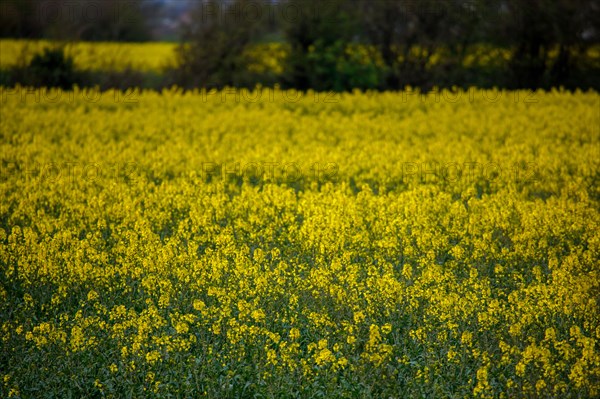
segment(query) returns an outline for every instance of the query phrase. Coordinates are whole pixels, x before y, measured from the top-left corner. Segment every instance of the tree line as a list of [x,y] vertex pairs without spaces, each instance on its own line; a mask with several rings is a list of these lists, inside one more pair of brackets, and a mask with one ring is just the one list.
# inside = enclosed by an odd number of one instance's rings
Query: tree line
[[[597,53],[600,37],[600,0],[283,0],[197,0],[191,2],[180,30],[181,44],[177,48],[178,68],[169,73],[168,81],[185,87],[253,86],[257,84],[277,84],[287,88],[343,91],[357,88],[382,90],[399,89],[408,86],[430,88],[434,86],[498,86],[510,88],[568,87],[599,88],[600,58]],[[152,29],[160,14],[157,0],[80,0],[67,7],[64,0],[48,1],[43,9],[37,0],[0,0],[3,12],[0,34],[30,37],[76,38],[83,40],[148,40],[152,38]],[[282,72],[276,76],[252,72],[249,67],[248,51],[255,43],[278,42],[286,49]]]

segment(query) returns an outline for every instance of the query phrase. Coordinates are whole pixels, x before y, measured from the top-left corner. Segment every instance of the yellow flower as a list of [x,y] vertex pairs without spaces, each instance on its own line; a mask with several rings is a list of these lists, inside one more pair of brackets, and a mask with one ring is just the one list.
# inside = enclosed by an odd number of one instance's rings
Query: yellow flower
[[390,323],[385,323],[381,328],[381,332],[385,335],[389,334],[392,330],[392,327]]
[[198,311],[201,312],[202,312],[206,309],[206,305],[205,304],[202,300],[196,299],[193,303],[193,308]]
[[537,381],[535,387],[536,387],[536,391],[538,391],[538,393],[543,390],[546,386],[546,382],[545,381],[540,379],[540,380]]
[[90,290],[88,293],[87,298],[88,301],[94,301],[98,299],[99,297],[98,293],[94,290]]
[[265,314],[263,310],[262,309],[258,309],[253,311],[252,310],[251,317],[257,322],[263,322],[265,319]]
[[461,338],[461,342],[466,345],[470,345],[472,342],[472,333],[468,331],[464,331],[462,334]]
[[363,311],[358,311],[354,313],[354,321],[356,325],[360,324],[365,320],[365,316]]
[[149,351],[145,356],[147,363],[151,364],[152,365],[161,360],[163,358],[162,357],[159,352],[155,351]]
[[291,328],[293,329],[290,329],[289,336],[292,341],[294,341],[298,340],[300,336],[300,332],[299,329],[295,328]]
[[267,362],[268,364],[277,365],[278,361],[276,352],[272,349],[269,349],[267,352]]

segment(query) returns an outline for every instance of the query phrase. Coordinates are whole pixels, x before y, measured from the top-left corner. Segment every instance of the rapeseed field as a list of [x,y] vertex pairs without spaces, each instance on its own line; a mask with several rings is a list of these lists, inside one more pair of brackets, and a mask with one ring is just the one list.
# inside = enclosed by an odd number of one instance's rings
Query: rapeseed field
[[485,90],[342,94],[284,91],[273,89],[206,91],[67,91],[18,88],[1,88],[0,264],[0,396],[12,398],[243,398],[247,397],[406,398],[591,398],[600,396],[600,96],[595,92]]
[[46,40],[28,40],[0,39],[0,67],[5,69],[19,65],[23,66],[30,62],[34,55],[40,53],[45,49],[60,46],[64,47],[66,55],[73,58],[75,67],[81,70],[92,71],[120,71],[130,69],[142,72],[159,72],[175,64],[175,52],[176,44],[163,42],[135,43],[106,42],[100,43],[85,42],[63,43]]
[[[8,69],[12,67],[27,65],[35,55],[48,48],[64,47],[66,55],[73,58],[74,64],[77,69],[85,71],[122,71],[128,69],[140,72],[161,73],[170,68],[176,67],[178,62],[176,51],[179,43],[159,42],[136,43],[118,42],[63,42],[47,40],[38,40],[10,39],[0,38],[0,69]],[[289,53],[289,46],[283,43],[258,43],[249,47],[244,54],[248,70],[257,73],[269,72],[279,76],[284,73],[285,60]],[[500,67],[509,61],[511,52],[507,49],[484,45],[471,45],[461,62],[464,67]],[[356,59],[382,67],[380,57],[374,56],[372,49],[367,46],[353,45],[348,50]],[[591,64],[598,65],[600,61],[600,48],[593,46],[585,53]],[[438,49],[426,66],[431,67],[437,64],[449,54],[443,49]],[[419,57],[419,48],[415,47],[411,56]],[[557,57],[557,48],[549,53],[551,58]]]

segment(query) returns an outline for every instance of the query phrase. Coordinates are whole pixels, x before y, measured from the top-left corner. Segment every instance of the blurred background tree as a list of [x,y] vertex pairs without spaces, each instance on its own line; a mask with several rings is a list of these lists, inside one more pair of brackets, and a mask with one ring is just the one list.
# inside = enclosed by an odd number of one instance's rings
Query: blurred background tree
[[245,55],[249,45],[255,42],[268,31],[268,27],[263,18],[262,10],[255,7],[253,0],[211,1],[198,1],[192,10],[190,20],[183,26],[182,35],[183,39],[177,50],[177,66],[175,82],[184,87],[207,87],[246,86],[251,84],[248,71],[248,60]]
[[42,38],[62,40],[111,41],[143,41],[152,40],[152,26],[156,19],[159,8],[159,4],[153,1],[143,0],[80,0],[76,1],[68,0],[0,0],[0,36],[4,37],[25,38],[35,39]]
[[284,82],[287,86],[303,90],[310,88],[317,90],[349,90],[353,88],[375,88],[378,83],[378,71],[373,59],[362,57],[356,52],[351,51],[350,44],[360,44],[360,28],[356,5],[352,2],[340,0],[323,1],[315,0],[290,0],[280,4],[284,37],[290,49],[286,62]]
[[572,76],[573,69],[582,61],[591,45],[598,44],[600,29],[600,0],[506,0],[501,2],[493,2],[486,5],[486,15],[495,17],[488,20],[484,18],[485,40],[494,44],[511,48],[512,52],[508,66],[511,75],[509,85],[513,87],[534,87],[566,84]]
[[393,88],[400,88],[406,85],[425,86],[433,80],[433,71],[430,67],[433,57],[443,51],[444,57],[439,68],[449,69],[459,67],[469,45],[475,42],[476,20],[475,6],[471,3],[453,0],[443,2],[436,0],[426,0],[418,2],[411,2],[387,0],[361,2],[360,12],[362,33],[383,61],[385,73],[384,87]]

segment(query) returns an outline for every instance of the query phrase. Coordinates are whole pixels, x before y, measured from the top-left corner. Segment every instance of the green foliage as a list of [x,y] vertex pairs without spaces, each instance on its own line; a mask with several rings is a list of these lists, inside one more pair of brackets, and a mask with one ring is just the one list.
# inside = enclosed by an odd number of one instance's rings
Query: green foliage
[[[278,84],[286,88],[343,91],[358,89],[396,90],[409,86],[429,90],[435,87],[469,86],[517,88],[599,88],[600,58],[594,48],[600,41],[600,9],[594,0],[542,0],[538,1],[514,0],[499,2],[452,0],[395,1],[345,0],[283,0],[276,2],[256,2],[252,0],[190,2],[189,21],[182,29],[182,39],[168,73],[158,79],[131,71],[110,76],[93,76],[87,83],[104,87],[150,86],[156,88],[175,84],[185,88],[207,87],[218,88],[229,86],[253,88],[257,85],[273,87]],[[0,0],[0,36],[68,38],[78,40],[147,40],[153,16],[149,3],[139,0],[108,0],[98,3],[99,16],[88,23],[77,20],[63,21],[67,9],[78,15],[95,1],[84,0],[68,6],[61,0],[44,5],[43,9],[58,16],[49,20],[30,17],[39,14],[39,4],[32,0]],[[18,72],[9,80],[9,84],[28,83],[27,73]],[[261,54],[253,48],[260,43],[275,44]],[[487,54],[478,54],[478,46],[495,48]],[[273,51],[280,44],[285,51]]]
[[[359,64],[358,60],[346,52],[347,48],[356,30],[356,16],[347,2],[338,0],[325,3],[313,0],[293,0],[288,3],[297,9],[302,10],[294,20],[286,22],[283,27],[286,39],[290,46],[291,51],[286,61],[286,72],[285,81],[288,86],[304,90],[311,88],[318,90],[334,90],[338,91],[349,90],[355,87],[372,87],[376,84],[370,71]],[[365,73],[365,76],[356,76],[356,73]],[[360,86],[351,86],[351,82],[355,82]]]
[[372,60],[361,58],[360,54],[351,51],[345,42],[337,41],[331,45],[326,45],[322,40],[318,40],[310,49],[306,57],[310,70],[314,72],[309,76],[309,83],[310,87],[321,91],[325,90],[346,91],[356,88],[363,89],[373,89],[379,86],[381,72]]
[[243,86],[249,83],[247,68],[247,59],[244,54],[250,43],[261,33],[261,25],[256,21],[240,21],[233,12],[227,14],[226,7],[234,9],[250,2],[246,0],[237,0],[230,4],[214,1],[199,4],[193,15],[193,22],[187,26],[184,36],[184,42],[177,48],[178,68],[173,73],[175,82],[184,87],[210,87]]
[[66,55],[63,48],[45,48],[43,52],[35,55],[29,64],[25,74],[25,83],[38,87],[59,87],[65,89],[72,87],[77,81],[77,74],[74,67],[73,59]]

